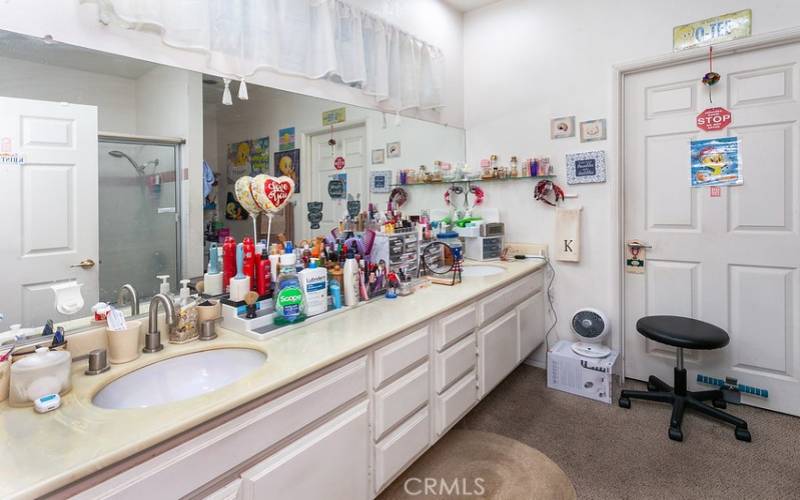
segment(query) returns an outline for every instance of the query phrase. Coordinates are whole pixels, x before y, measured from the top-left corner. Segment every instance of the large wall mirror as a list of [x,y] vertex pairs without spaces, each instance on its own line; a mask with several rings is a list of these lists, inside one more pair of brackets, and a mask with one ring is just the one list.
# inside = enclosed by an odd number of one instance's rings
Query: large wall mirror
[[[253,232],[253,223],[231,198],[236,177],[260,173],[294,176],[299,188],[290,205],[273,219],[272,232],[298,241],[331,229],[345,213],[347,198],[384,207],[400,170],[441,161],[453,163],[465,161],[465,138],[463,129],[249,84],[246,101],[238,97],[238,83],[231,84],[229,105],[222,78],[6,32],[0,32],[0,219],[4,237],[0,246],[3,280],[0,290],[0,344],[17,335],[34,335],[48,319],[72,332],[91,325],[92,306],[99,302],[115,304],[131,315],[130,294],[119,292],[128,283],[137,292],[141,315],[147,312],[148,299],[160,290],[159,276],[168,276],[173,293],[180,278],[196,278],[204,272],[209,244],[229,233],[238,239]],[[404,209],[411,213],[443,204],[441,188],[416,190]],[[323,202],[322,220],[317,230],[308,222],[308,202]],[[255,221],[259,237],[266,237],[267,221]],[[345,190],[329,193],[330,180]]]

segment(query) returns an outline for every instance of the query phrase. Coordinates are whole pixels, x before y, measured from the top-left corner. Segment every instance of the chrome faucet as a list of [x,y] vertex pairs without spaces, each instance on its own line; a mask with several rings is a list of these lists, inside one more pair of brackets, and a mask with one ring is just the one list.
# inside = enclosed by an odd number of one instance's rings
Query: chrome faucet
[[153,296],[150,303],[149,314],[149,325],[148,332],[145,336],[145,347],[141,350],[145,353],[152,353],[157,352],[163,349],[163,344],[161,344],[161,335],[158,329],[158,305],[160,301],[163,305],[165,310],[166,322],[170,334],[177,324],[177,319],[173,302],[171,298],[161,293]]
[[140,305],[137,290],[130,284],[124,284],[120,289],[118,293],[117,300],[117,306],[120,307],[124,304],[124,297],[126,290],[130,297],[131,303],[131,316],[138,316],[140,313]]

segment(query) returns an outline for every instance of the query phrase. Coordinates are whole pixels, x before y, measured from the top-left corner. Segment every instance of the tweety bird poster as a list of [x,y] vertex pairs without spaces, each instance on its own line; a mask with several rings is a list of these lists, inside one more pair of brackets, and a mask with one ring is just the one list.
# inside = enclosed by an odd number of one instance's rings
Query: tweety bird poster
[[277,152],[274,155],[274,162],[275,176],[288,176],[294,181],[295,187],[294,193],[300,193],[301,184],[300,183],[300,149],[292,149],[294,150]]
[[741,185],[743,181],[741,172],[740,141],[738,137],[722,137],[718,138],[691,141],[691,187]]

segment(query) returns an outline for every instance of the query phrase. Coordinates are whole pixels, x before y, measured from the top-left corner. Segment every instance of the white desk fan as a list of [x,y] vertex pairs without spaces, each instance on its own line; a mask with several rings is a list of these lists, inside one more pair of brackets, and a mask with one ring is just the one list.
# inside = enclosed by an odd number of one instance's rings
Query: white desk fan
[[572,330],[580,340],[572,345],[572,350],[577,354],[581,356],[593,358],[603,358],[608,356],[611,352],[610,348],[602,344],[602,339],[608,335],[611,329],[607,318],[604,313],[596,309],[590,308],[579,309],[573,316],[571,323]]

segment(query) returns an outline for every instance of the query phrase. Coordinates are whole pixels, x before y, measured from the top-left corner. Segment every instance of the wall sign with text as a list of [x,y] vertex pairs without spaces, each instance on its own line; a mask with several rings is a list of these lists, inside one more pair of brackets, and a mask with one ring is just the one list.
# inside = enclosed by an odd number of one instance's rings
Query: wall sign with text
[[598,183],[606,182],[606,158],[605,151],[591,151],[582,153],[566,154],[566,160],[567,184]]
[[673,47],[675,51],[727,41],[750,36],[752,27],[752,13],[750,8],[736,12],[722,15],[683,25],[677,26],[673,29]]

